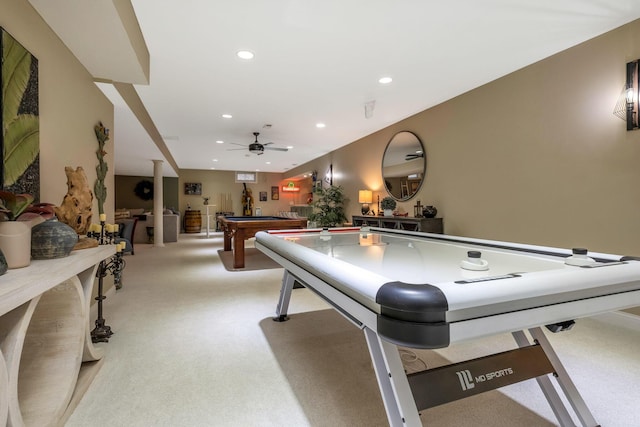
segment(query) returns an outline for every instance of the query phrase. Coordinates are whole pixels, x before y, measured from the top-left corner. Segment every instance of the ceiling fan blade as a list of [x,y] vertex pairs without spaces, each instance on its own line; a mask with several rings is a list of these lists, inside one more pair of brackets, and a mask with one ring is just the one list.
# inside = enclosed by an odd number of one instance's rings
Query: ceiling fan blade
[[236,149],[228,149],[225,151],[240,151],[240,150],[244,151],[247,149],[245,148],[240,148]]
[[261,145],[265,146],[270,145],[274,143],[272,142],[268,142]]
[[237,145],[245,147],[248,147],[248,145],[244,144],[240,144],[231,142],[230,144]]
[[266,147],[265,145],[264,149],[266,150],[281,151],[285,152],[289,150],[286,148],[270,147]]

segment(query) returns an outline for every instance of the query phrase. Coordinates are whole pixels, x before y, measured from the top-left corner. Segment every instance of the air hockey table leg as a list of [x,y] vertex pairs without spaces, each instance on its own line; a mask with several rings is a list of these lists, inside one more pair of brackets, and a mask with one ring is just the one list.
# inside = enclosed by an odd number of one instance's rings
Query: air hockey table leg
[[275,321],[281,322],[285,321],[289,319],[287,315],[289,302],[290,302],[292,290],[296,279],[289,271],[285,270],[283,276],[281,289],[278,304],[276,310],[276,316],[272,319]]
[[[547,375],[535,378],[549,404],[554,414],[562,427],[576,427],[566,407],[562,401],[557,391],[554,387],[549,376]],[[526,347],[532,344],[531,343],[523,331],[517,331],[511,333],[519,347]]]
[[529,329],[531,335],[543,349],[549,360],[553,366],[556,374],[556,379],[583,426],[586,427],[600,427],[593,416],[586,404],[551,345],[544,333],[540,327]]
[[389,421],[390,427],[411,427],[422,426],[417,408],[404,369],[397,346],[383,340],[371,329],[364,327],[363,329],[373,363],[376,376]]

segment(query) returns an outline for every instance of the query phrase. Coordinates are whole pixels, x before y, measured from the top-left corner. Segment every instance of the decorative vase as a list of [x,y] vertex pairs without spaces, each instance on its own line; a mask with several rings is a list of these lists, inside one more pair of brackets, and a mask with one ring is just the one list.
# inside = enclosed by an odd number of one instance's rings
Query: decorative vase
[[31,257],[36,260],[61,258],[68,256],[78,241],[79,237],[75,230],[68,225],[55,219],[51,219],[37,225],[32,228],[31,237]]
[[0,275],[2,275],[6,273],[8,269],[8,265],[5,257],[2,251],[0,249]]
[[389,216],[387,217],[393,216],[393,210],[391,209],[384,209],[384,216]]
[[23,221],[0,221],[0,249],[4,255],[9,269],[26,267],[30,264],[31,254],[31,224]]
[[425,206],[422,211],[422,215],[426,218],[434,218],[437,214],[437,209],[433,206]]

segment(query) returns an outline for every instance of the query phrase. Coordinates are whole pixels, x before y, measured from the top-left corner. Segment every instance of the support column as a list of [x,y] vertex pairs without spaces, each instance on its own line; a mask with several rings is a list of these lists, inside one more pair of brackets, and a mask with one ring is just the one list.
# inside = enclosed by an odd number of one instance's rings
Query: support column
[[163,192],[163,160],[153,160],[154,166],[154,209],[153,207],[154,215],[154,247],[164,247],[163,225],[164,221],[163,214],[164,209]]

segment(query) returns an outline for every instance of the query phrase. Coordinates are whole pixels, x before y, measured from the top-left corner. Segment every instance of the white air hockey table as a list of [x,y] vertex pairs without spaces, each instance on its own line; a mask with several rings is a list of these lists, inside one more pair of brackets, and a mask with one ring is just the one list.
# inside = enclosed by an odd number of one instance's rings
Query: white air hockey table
[[[298,282],[319,295],[354,324],[364,330],[390,426],[422,426],[418,411],[528,379],[536,378],[561,426],[574,426],[576,417],[583,426],[593,427],[598,425],[552,348],[540,326],[556,332],[571,328],[575,319],[640,305],[640,261],[634,257],[511,243],[377,228],[349,228],[263,231],[256,234],[256,247],[285,268],[275,320],[285,321],[294,283]],[[505,332],[511,332],[517,345],[513,350],[407,375],[404,370],[397,346],[432,349],[446,347],[453,343]],[[555,378],[573,411],[573,418],[550,379]]]

